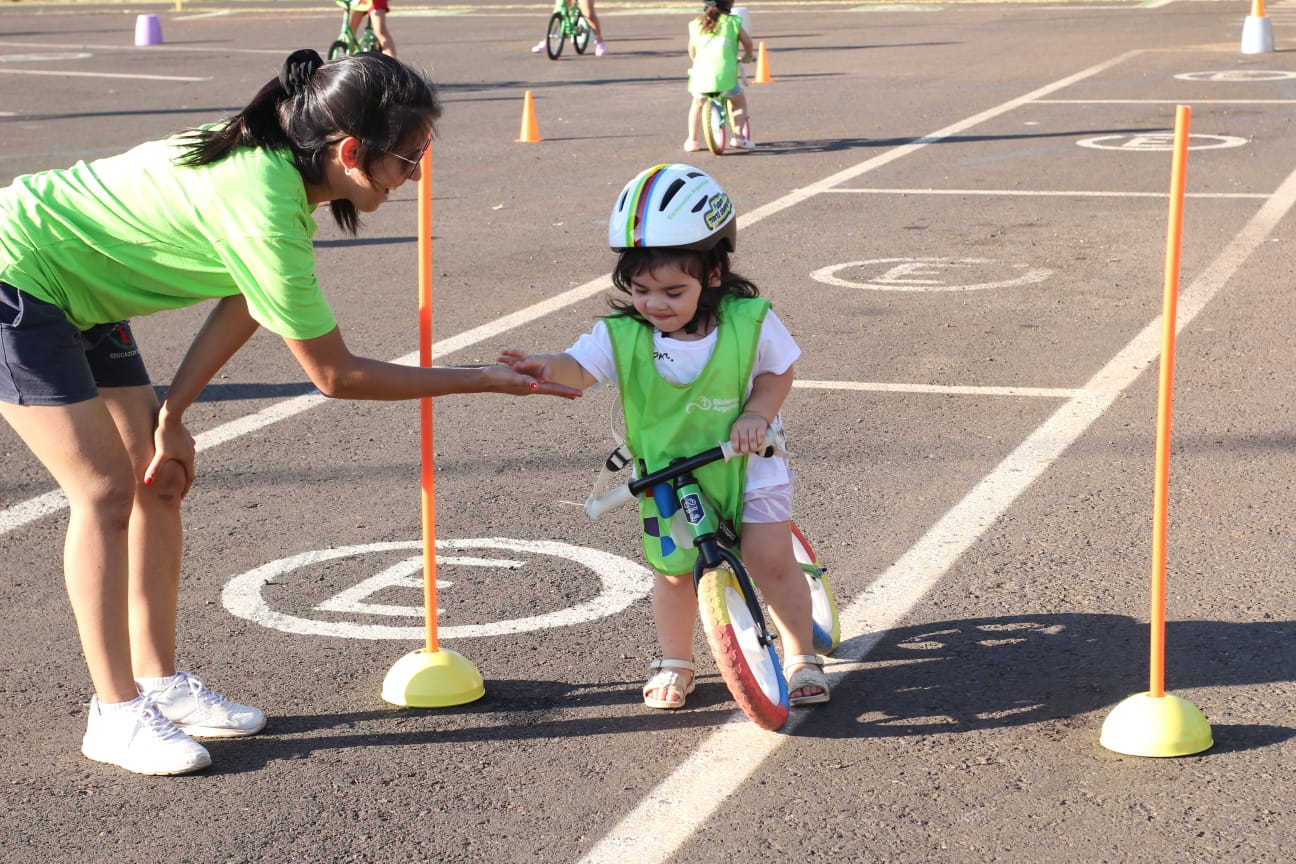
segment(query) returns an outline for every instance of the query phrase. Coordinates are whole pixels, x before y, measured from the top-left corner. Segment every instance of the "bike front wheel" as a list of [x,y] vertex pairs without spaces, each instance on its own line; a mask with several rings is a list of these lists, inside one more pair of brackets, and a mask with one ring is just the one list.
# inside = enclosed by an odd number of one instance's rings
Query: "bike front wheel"
[[367,29],[360,41],[359,50],[362,53],[382,53],[381,45],[375,33],[372,29]]
[[787,687],[773,644],[760,644],[760,629],[749,608],[737,575],[726,569],[713,569],[704,573],[698,585],[699,606],[707,640],[717,666],[731,694],[747,716],[760,727],[769,730],[777,730],[785,724],[789,715],[789,699]]
[[727,121],[725,109],[717,98],[709,98],[702,104],[702,112],[701,123],[705,142],[710,152],[716,155],[722,155],[725,151],[727,143]]
[[564,40],[563,17],[562,12],[554,12],[549,20],[546,42],[546,50],[548,57],[552,60],[557,60],[561,54]]
[[795,557],[805,573],[810,592],[812,608],[812,631],[814,648],[817,653],[825,655],[831,654],[840,643],[841,631],[838,609],[832,589],[825,575],[825,570],[810,545],[796,524],[792,523],[791,527]]
[[333,42],[328,50],[327,57],[330,61],[345,57],[349,55],[348,43],[344,40],[339,39]]
[[592,33],[592,29],[583,15],[578,14],[572,37],[573,46],[578,54],[584,55],[589,45]]

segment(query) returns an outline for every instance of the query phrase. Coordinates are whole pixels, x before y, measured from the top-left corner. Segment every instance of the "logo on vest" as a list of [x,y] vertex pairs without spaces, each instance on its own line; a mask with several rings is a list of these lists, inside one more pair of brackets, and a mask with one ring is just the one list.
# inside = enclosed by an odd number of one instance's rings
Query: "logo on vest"
[[698,494],[693,493],[685,496],[682,501],[682,509],[689,524],[694,525],[698,525],[703,521],[704,513]]
[[738,408],[739,401],[737,397],[732,398],[714,399],[703,395],[696,401],[687,404],[685,410],[686,415],[696,411],[728,413],[732,412]]

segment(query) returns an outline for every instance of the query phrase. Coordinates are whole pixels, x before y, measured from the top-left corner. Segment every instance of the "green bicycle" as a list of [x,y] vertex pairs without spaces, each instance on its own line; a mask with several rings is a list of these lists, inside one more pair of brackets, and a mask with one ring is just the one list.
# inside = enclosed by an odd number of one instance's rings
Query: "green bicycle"
[[[585,513],[594,520],[644,494],[654,495],[663,516],[681,511],[684,525],[679,541],[698,549],[693,580],[708,645],[726,686],[744,713],[762,729],[777,730],[789,720],[789,689],[756,590],[741,559],[737,537],[706,498],[692,472],[707,464],[736,457],[728,440],[715,447],[591,497],[585,502]],[[812,629],[815,651],[830,654],[840,643],[841,627],[835,598],[825,576],[825,571],[799,529],[793,524],[794,551],[807,580],[812,600]],[[781,434],[772,430],[758,456],[788,455]],[[618,447],[607,460],[606,473],[614,474],[632,462],[628,448]],[[800,655],[786,659],[803,662],[816,659]]]
[[545,46],[548,57],[552,60],[557,60],[561,54],[565,39],[570,37],[576,52],[583,55],[588,48],[592,35],[592,29],[584,17],[576,0],[556,0],[555,8],[549,20]]
[[364,19],[365,27],[361,36],[357,38],[351,26],[351,16],[353,11],[368,13],[372,7],[372,0],[335,0],[336,4],[344,9],[341,29],[339,35],[329,48],[326,58],[333,60],[360,53],[379,53],[381,49],[379,41],[372,27],[370,16],[366,13]]

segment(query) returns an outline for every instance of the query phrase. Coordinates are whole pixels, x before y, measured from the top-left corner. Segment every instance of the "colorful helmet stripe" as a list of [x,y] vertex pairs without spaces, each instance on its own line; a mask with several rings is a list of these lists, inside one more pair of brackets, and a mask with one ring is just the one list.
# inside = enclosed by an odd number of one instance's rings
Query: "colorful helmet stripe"
[[625,209],[635,215],[628,222],[627,227],[626,247],[642,247],[644,243],[644,236],[647,217],[648,204],[651,199],[653,186],[670,165],[664,163],[652,167],[642,174],[642,179],[633,191],[632,196]]

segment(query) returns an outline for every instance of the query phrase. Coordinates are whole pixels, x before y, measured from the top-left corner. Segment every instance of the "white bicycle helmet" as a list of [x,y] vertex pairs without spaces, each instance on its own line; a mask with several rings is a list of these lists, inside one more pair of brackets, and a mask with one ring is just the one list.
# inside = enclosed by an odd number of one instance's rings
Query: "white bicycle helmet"
[[716,181],[703,171],[687,164],[658,164],[640,173],[625,186],[614,207],[609,222],[609,244],[612,250],[619,252],[632,248],[672,248],[707,251],[723,243],[731,253],[736,245],[736,216],[730,199]]

